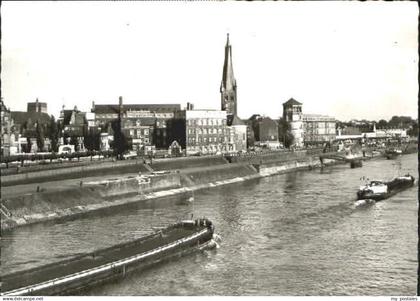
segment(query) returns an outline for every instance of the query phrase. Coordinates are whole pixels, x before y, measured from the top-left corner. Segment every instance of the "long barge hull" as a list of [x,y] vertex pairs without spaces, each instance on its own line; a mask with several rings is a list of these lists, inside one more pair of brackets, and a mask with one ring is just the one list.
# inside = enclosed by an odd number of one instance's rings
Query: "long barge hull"
[[380,201],[391,197],[400,192],[413,186],[414,185],[413,181],[412,183],[408,183],[400,187],[395,188],[386,193],[380,193],[374,194],[376,193],[370,193],[358,194],[357,197],[358,200],[371,199],[376,201]]
[[214,227],[208,220],[198,220],[178,223],[150,235],[128,243],[121,244],[63,261],[28,270],[2,276],[2,295],[20,296],[35,295],[41,296],[56,295],[66,295],[79,294],[93,286],[119,279],[136,270],[143,269],[162,261],[194,252],[201,249],[214,247],[215,243],[213,239]]

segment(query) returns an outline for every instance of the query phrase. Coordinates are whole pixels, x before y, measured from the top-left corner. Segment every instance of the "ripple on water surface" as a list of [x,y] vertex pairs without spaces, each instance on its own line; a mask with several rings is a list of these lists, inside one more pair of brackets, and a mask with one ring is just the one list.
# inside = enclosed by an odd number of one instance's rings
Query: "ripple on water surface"
[[[222,239],[220,248],[161,264],[152,269],[131,275],[123,281],[99,287],[89,291],[90,295],[412,295],[416,293],[417,271],[417,186],[402,192],[387,200],[370,205],[356,207],[354,203],[361,176],[386,179],[395,176],[395,164],[390,160],[365,161],[362,168],[350,169],[347,165],[334,166],[319,170],[290,173],[196,192],[194,203],[179,205],[175,198],[159,204],[151,202],[108,214],[50,225],[39,225],[18,229],[2,237],[2,273],[34,266],[63,259],[72,255],[140,237],[158,227],[189,216],[205,216],[213,220]],[[401,157],[401,164],[404,170],[417,175],[417,158],[414,154]]]

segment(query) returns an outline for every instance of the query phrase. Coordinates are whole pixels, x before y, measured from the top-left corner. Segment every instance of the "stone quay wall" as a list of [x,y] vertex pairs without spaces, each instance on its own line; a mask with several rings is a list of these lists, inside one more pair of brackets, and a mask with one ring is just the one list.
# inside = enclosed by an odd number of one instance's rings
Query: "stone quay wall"
[[[321,163],[318,156],[298,152],[285,154],[279,153],[277,157],[274,153],[267,156],[256,157],[249,161],[241,160],[237,163],[228,163],[219,157],[215,159],[199,158],[186,168],[186,162],[170,163],[173,170],[120,178],[106,179],[95,182],[84,182],[82,187],[42,191],[2,200],[0,213],[2,230],[8,230],[16,227],[35,223],[85,215],[89,213],[150,200],[165,198],[169,196],[183,194],[190,197],[193,191],[240,182],[244,181],[302,169],[311,169],[319,167]],[[325,159],[324,163],[331,164],[342,163],[337,161]],[[162,163],[158,166],[163,169],[165,165]]]

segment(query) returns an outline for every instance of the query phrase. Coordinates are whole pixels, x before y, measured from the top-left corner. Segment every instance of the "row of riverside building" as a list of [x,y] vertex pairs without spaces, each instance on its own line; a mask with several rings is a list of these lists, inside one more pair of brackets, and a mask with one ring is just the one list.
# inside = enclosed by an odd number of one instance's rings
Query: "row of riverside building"
[[[100,137],[99,150],[110,150],[113,139],[113,124],[118,119],[121,131],[130,139],[133,151],[152,151],[156,149],[169,150],[174,144],[180,147],[187,155],[196,154],[210,154],[245,151],[252,146],[266,147],[272,149],[281,148],[282,144],[279,138],[279,120],[255,114],[246,120],[240,119],[237,114],[238,103],[237,98],[237,85],[233,70],[232,57],[232,49],[228,33],[225,47],[222,79],[220,87],[221,103],[221,110],[194,109],[194,105],[189,102],[183,110],[180,104],[126,104],[120,96],[117,104],[96,104],[92,102],[91,112],[82,112],[75,106],[72,110],[63,107],[57,120],[60,136],[59,144],[63,146],[72,145],[72,150],[85,151],[85,138],[88,133],[95,133]],[[26,112],[9,111],[1,101],[1,146],[2,156],[25,152],[34,152],[51,151],[51,145],[47,133],[52,118],[47,112],[47,103],[37,101],[28,103]],[[294,137],[294,147],[322,144],[336,139],[336,118],[323,115],[303,114],[303,104],[292,98],[283,103],[283,118],[289,123]],[[45,142],[40,150],[37,144],[39,126],[43,128]]]

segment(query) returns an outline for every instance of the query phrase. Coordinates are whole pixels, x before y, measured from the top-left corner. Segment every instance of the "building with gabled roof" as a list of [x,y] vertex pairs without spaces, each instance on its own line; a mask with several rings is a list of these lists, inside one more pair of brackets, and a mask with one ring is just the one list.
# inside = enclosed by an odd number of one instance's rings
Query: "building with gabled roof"
[[252,129],[253,134],[254,132],[254,137],[255,145],[260,146],[272,148],[279,148],[280,146],[278,135],[278,123],[274,120],[267,116],[263,116],[258,114],[254,114],[248,119],[247,123]]
[[88,130],[88,123],[86,117],[86,112],[81,112],[76,106],[71,110],[65,110],[64,105],[60,113],[60,116],[57,120],[62,130],[63,135],[63,139],[62,144],[67,144],[73,141],[75,145],[76,151],[84,150],[84,138]]

